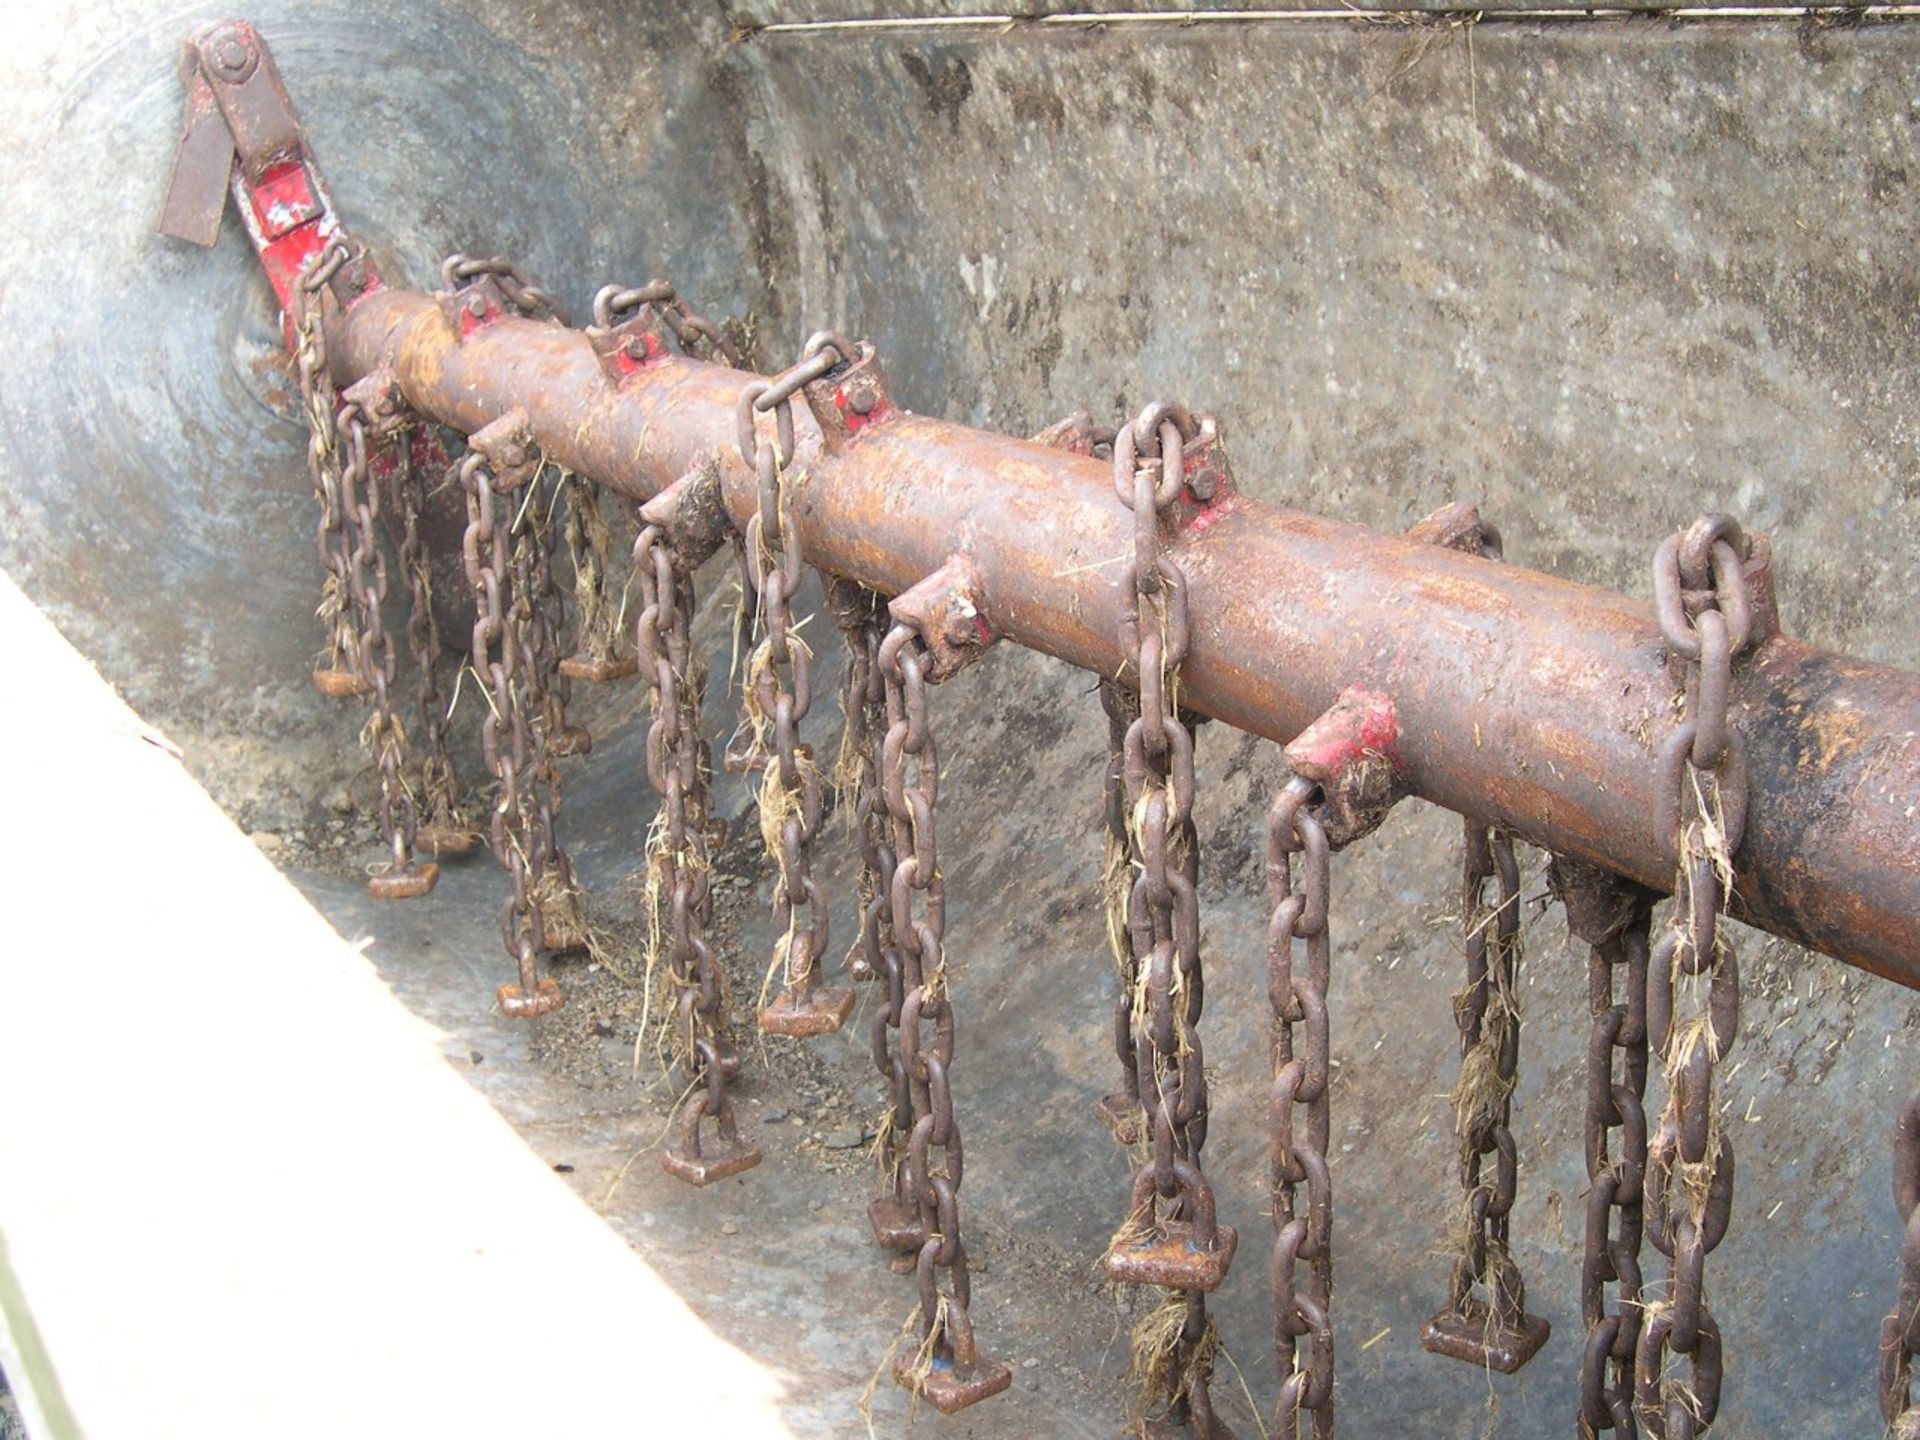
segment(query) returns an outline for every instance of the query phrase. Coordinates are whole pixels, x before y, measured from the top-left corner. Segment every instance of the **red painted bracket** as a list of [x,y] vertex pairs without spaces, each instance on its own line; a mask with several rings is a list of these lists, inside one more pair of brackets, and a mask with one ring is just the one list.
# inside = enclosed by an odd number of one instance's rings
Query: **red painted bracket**
[[880,426],[900,412],[892,402],[874,346],[864,340],[856,344],[857,354],[850,363],[806,385],[804,394],[828,448],[837,448],[864,431]]
[[1405,792],[1404,766],[1397,748],[1398,734],[1397,717],[1391,697],[1353,685],[1342,692],[1334,705],[1284,748],[1285,759],[1293,773],[1320,784],[1326,803],[1324,822],[1330,844],[1337,850],[1375,830]]
[[[188,88],[181,130],[158,228],[163,233],[206,247],[216,244],[227,193],[231,192],[249,238],[284,313],[302,272],[332,241],[347,237],[268,48],[253,26],[232,20],[201,28],[187,43],[182,72]],[[380,279],[361,248],[356,245],[332,284],[343,309],[381,287]]]

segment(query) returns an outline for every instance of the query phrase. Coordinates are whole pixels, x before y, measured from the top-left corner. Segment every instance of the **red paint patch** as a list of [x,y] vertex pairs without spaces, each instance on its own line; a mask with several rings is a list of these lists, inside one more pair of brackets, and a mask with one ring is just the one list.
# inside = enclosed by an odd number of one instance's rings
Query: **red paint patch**
[[319,218],[323,212],[303,162],[297,160],[287,162],[268,171],[257,184],[249,188],[248,198],[263,237],[269,242],[280,239],[299,227]]
[[614,367],[619,377],[624,378],[656,365],[666,358],[666,352],[658,336],[648,332],[640,332],[637,337],[644,342],[644,354],[639,358],[628,353],[625,342],[613,353]]
[[1365,759],[1388,759],[1398,771],[1401,763],[1397,753],[1397,716],[1390,696],[1358,687],[1348,687],[1330,709],[1284,749],[1287,760],[1294,772],[1331,784],[1346,768]]
[[864,415],[852,410],[849,396],[843,388],[837,388],[833,394],[833,402],[843,419],[850,434],[881,423],[893,414],[893,407],[884,396],[879,397],[873,408]]

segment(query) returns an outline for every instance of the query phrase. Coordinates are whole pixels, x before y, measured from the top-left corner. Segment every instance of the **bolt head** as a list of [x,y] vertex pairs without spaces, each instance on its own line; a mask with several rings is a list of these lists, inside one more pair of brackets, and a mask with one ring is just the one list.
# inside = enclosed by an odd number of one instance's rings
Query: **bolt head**
[[487,307],[484,298],[478,295],[469,298],[465,307],[468,313],[476,318],[484,317]]
[[217,32],[203,48],[206,61],[220,79],[229,84],[239,84],[250,78],[258,66],[258,54],[247,38],[230,26]]
[[871,388],[862,386],[856,389],[849,395],[849,407],[854,414],[865,416],[871,413],[876,406],[878,398]]

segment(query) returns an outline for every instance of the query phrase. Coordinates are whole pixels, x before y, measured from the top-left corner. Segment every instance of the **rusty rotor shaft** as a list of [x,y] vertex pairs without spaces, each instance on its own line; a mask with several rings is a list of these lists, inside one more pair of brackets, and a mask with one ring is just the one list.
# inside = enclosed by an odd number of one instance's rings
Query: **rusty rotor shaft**
[[[1188,524],[1173,547],[1189,579],[1193,633],[1181,701],[1231,725],[1284,743],[1355,683],[1387,693],[1396,708],[1407,791],[1667,892],[1675,869],[1671,840],[1660,822],[1658,748],[1677,720],[1662,638],[1650,604],[1524,568],[1235,496]],[[1114,629],[1133,524],[1102,461],[937,420],[900,413],[828,453],[815,427],[804,424],[789,491],[808,560],[881,593],[898,594],[963,550],[983,577],[987,617],[999,634],[1104,676],[1126,671]],[[1920,677],[1773,637],[1740,666],[1729,711],[1749,748],[1751,819],[1738,859],[1734,913],[1755,925],[1920,989],[1920,743]],[[518,405],[552,458],[638,501],[653,496],[707,455],[720,456],[726,506],[742,526],[757,508],[754,476],[735,452],[735,400],[753,376],[720,366],[667,358],[615,385],[579,331],[509,317],[460,340],[431,296],[385,290],[359,301],[337,325],[330,352],[340,387],[385,364],[417,410],[469,433]]]

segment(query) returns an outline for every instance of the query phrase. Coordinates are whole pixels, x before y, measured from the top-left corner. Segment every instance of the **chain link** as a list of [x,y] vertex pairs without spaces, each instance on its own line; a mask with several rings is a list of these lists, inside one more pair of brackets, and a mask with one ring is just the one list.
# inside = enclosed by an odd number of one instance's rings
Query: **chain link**
[[690,358],[720,361],[729,367],[740,368],[742,358],[736,346],[717,325],[696,313],[668,280],[656,279],[641,287],[604,286],[596,295],[593,304],[594,325],[606,331],[645,308],[657,315],[673,334],[681,351]]
[[331,374],[324,322],[325,308],[331,294],[328,283],[352,255],[346,241],[336,239],[315,256],[293,289],[290,318],[295,347],[294,354],[308,438],[308,467],[319,512],[316,541],[325,572],[319,615],[326,632],[323,664],[314,674],[315,685],[329,695],[361,694],[367,689],[350,599],[350,556],[352,551],[340,489],[339,399]]
[[1107,724],[1107,753],[1103,784],[1102,900],[1109,954],[1120,983],[1114,1013],[1114,1047],[1121,1069],[1121,1088],[1100,1101],[1098,1114],[1121,1145],[1139,1145],[1146,1131],[1133,1026],[1133,999],[1138,977],[1127,925],[1134,857],[1128,824],[1129,806],[1125,775],[1125,739],[1140,714],[1138,692],[1114,680],[1101,678],[1098,689]]
[[[514,533],[516,546],[525,546],[526,590],[516,593],[516,607],[522,593],[527,601],[523,619],[533,664],[531,699],[535,726],[541,731],[548,756],[563,758],[587,754],[591,749],[591,736],[584,728],[570,724],[566,715],[571,699],[571,684],[560,658],[560,637],[565,625],[565,602],[553,574],[553,556],[559,526],[555,523],[569,476],[544,464],[530,483],[528,499]],[[521,559],[516,549],[516,567]]]
[[500,915],[503,943],[516,964],[518,981],[499,987],[500,1004],[509,1016],[533,1016],[558,1007],[562,1000],[557,981],[537,974],[537,956],[548,944],[537,885],[544,858],[536,827],[537,813],[544,808],[538,776],[548,766],[541,741],[530,721],[526,694],[533,664],[526,652],[523,622],[509,622],[509,587],[517,591],[522,577],[510,559],[508,539],[536,463],[528,436],[502,442],[512,463],[498,472],[478,447],[470,449],[459,468],[469,519],[463,540],[463,562],[477,604],[470,659],[489,709],[482,719],[482,749],[499,788],[489,830],[491,850],[508,873],[511,890]]
[[[780,929],[773,966],[783,973],[782,990],[758,1012],[761,1030],[788,1035],[818,1035],[839,1029],[852,1007],[852,990],[820,988],[817,968],[829,942],[829,907],[811,872],[811,847],[824,813],[824,787],[818,765],[800,738],[801,725],[811,708],[811,650],[792,622],[791,605],[804,573],[804,558],[784,478],[794,455],[793,394],[856,355],[850,345],[823,334],[809,339],[801,360],[773,380],[755,379],[741,390],[736,414],[738,453],[755,474],[758,504],[744,535],[746,582],[757,602],[754,618],[759,639],[749,655],[744,689],[746,744],[727,748],[728,768],[763,774],[758,796],[763,840],[779,865],[773,900],[776,926]],[[774,414],[775,440],[768,445],[757,429],[756,415]]]
[[[592,737],[566,721],[569,681],[561,669],[557,642],[566,617],[552,569],[555,517],[565,473],[550,467],[527,432],[504,438],[513,473],[498,473],[484,457],[479,464],[501,499],[512,503],[503,529],[490,509],[484,521],[488,564],[478,564],[472,544],[478,519],[473,471],[461,469],[470,513],[465,565],[480,607],[473,654],[476,672],[495,660],[487,646],[511,644],[513,662],[497,678],[481,675],[493,714],[482,735],[490,767],[499,777],[501,756],[511,757],[512,787],[503,784],[490,835],[495,854],[508,866],[516,891],[503,916],[508,948],[519,963],[521,994],[501,993],[510,1014],[538,1013],[560,1003],[553,980],[543,980],[536,995],[534,957],[540,950],[562,951],[586,948],[590,942],[584,904],[567,854],[558,842],[555,822],[562,800],[556,759],[589,752]],[[441,264],[441,282],[479,325],[494,311],[491,292],[523,319],[558,319],[553,300],[509,260],[453,254]],[[526,431],[524,412],[516,412],[519,432]],[[508,729],[508,744],[500,746],[502,726]],[[503,553],[491,554],[496,537]]]
[[961,1132],[953,1104],[949,1074],[955,1050],[955,1023],[944,950],[946,899],[936,835],[939,771],[937,748],[928,713],[925,646],[912,625],[893,624],[875,653],[887,720],[881,763],[881,791],[892,834],[894,863],[888,897],[888,941],[882,953],[890,1000],[898,992],[897,1050],[884,1067],[897,1099],[902,1080],[908,1109],[902,1199],[914,1204],[919,1237],[915,1268],[919,1298],[920,1346],[896,1368],[897,1379],[949,1412],[1008,1388],[1010,1370],[978,1354],[970,1312],[970,1275],[957,1204],[965,1166]]
[[348,582],[360,628],[359,651],[375,705],[363,737],[375,754],[381,781],[377,813],[390,863],[372,878],[375,895],[421,894],[432,887],[432,869],[414,865],[414,838],[418,820],[414,797],[406,781],[408,750],[406,733],[392,706],[391,690],[397,675],[397,655],[382,617],[389,590],[388,565],[379,539],[380,487],[368,472],[369,418],[357,402],[349,398],[340,409],[340,426],[345,442],[345,457],[339,471],[340,495],[353,536]]
[[464,789],[447,742],[450,728],[447,702],[440,685],[442,638],[433,605],[432,566],[419,528],[427,499],[424,472],[415,461],[410,433],[396,445],[397,465],[394,479],[402,527],[399,551],[401,567],[412,592],[407,626],[410,649],[419,674],[419,703],[424,741],[417,764],[424,815],[415,838],[421,848],[439,855],[465,855],[479,840],[479,831],[464,802]]
[[523,318],[542,318],[555,314],[555,303],[549,294],[531,282],[516,264],[502,257],[481,258],[456,253],[446,257],[441,266],[441,278],[445,290],[455,291],[486,277],[492,280],[511,307]]
[[568,681],[559,673],[557,635],[562,619],[560,594],[552,578],[553,502],[542,505],[543,481],[549,466],[538,457],[519,501],[512,532],[510,626],[516,636],[521,670],[521,703],[533,736],[533,763],[528,773],[535,905],[542,922],[543,948],[559,952],[584,948],[589,944],[583,901],[573,875],[570,858],[558,842],[556,821],[562,804],[557,759],[588,752],[591,738],[567,723]]
[[834,776],[837,790],[854,792],[848,818],[859,843],[861,866],[858,884],[859,929],[845,961],[851,977],[860,982],[876,980],[885,972],[881,952],[890,939],[887,916],[895,860],[887,812],[881,790],[878,746],[887,728],[884,683],[878,667],[878,652],[889,628],[885,598],[843,578],[827,576],[825,582],[829,610],[846,643],[846,671],[842,694],[843,733]]
[[[1310,1416],[1313,1440],[1329,1440],[1333,1433],[1332,1198],[1328,1161],[1330,1133],[1330,1036],[1328,1002],[1331,960],[1329,923],[1330,847],[1320,812],[1318,786],[1296,775],[1278,793],[1267,816],[1265,859],[1270,909],[1267,931],[1267,990],[1273,1021],[1273,1080],[1269,1108],[1271,1205],[1276,1235],[1269,1273],[1274,1305],[1276,1363],[1281,1384],[1272,1431],[1281,1440],[1298,1440],[1303,1413]],[[1303,1261],[1308,1266],[1303,1294],[1298,1270]],[[1304,965],[1296,964],[1296,942],[1304,947]],[[1299,888],[1295,886],[1294,856],[1300,856]],[[1299,1191],[1307,1188],[1303,1214]]]
[[[1732,1145],[1719,1120],[1714,1091],[1715,1067],[1727,1057],[1738,1034],[1739,989],[1737,959],[1717,920],[1732,885],[1732,861],[1744,834],[1747,788],[1744,742],[1727,721],[1732,664],[1751,638],[1751,615],[1743,576],[1744,540],[1737,523],[1711,514],[1661,545],[1654,561],[1656,608],[1665,642],[1688,669],[1687,717],[1668,738],[1661,755],[1661,817],[1679,858],[1672,910],[1649,962],[1647,1024],[1651,1043],[1663,1059],[1668,1089],[1667,1105],[1650,1145],[1645,1183],[1647,1230],[1654,1245],[1670,1262],[1660,1303],[1648,1305],[1635,1359],[1637,1408],[1641,1422],[1656,1440],[1691,1440],[1709,1429],[1718,1411],[1723,1366],[1721,1334],[1705,1298],[1705,1259],[1722,1241],[1731,1219],[1734,1167]],[[1668,1363],[1669,1353],[1688,1360],[1684,1377]]]
[[[632,553],[642,606],[636,625],[636,650],[652,698],[653,718],[647,734],[646,770],[660,805],[649,842],[650,933],[657,938],[661,905],[666,912],[666,966],[675,991],[671,1053],[691,1091],[678,1143],[663,1154],[663,1167],[678,1177],[702,1186],[758,1164],[760,1152],[740,1139],[727,1081],[738,1069],[738,1055],[730,1038],[723,978],[705,937],[713,906],[711,877],[713,820],[709,800],[710,755],[701,724],[704,673],[691,637],[696,597],[693,576],[662,524],[649,523],[641,530]],[[701,1122],[710,1118],[716,1127],[719,1146],[709,1148],[701,1140]]]
[[1120,770],[1132,881],[1127,895],[1128,1003],[1134,1081],[1142,1106],[1148,1157],[1135,1176],[1129,1218],[1106,1255],[1109,1279],[1162,1285],[1184,1295],[1178,1333],[1150,1359],[1144,1377],[1150,1400],[1165,1400],[1168,1420],[1204,1437],[1217,1433],[1210,1391],[1215,1335],[1204,1297],[1224,1276],[1236,1237],[1216,1221],[1213,1190],[1200,1165],[1210,1109],[1198,1024],[1204,1001],[1197,888],[1198,848],[1193,822],[1193,734],[1181,719],[1177,699],[1178,672],[1189,645],[1186,577],[1176,560],[1161,549],[1161,517],[1183,489],[1187,447],[1212,441],[1212,421],[1165,402],[1151,405],[1116,435],[1113,456],[1115,492],[1133,515],[1134,545],[1121,585],[1120,648],[1135,664],[1139,711],[1122,738]]
[[[1550,1334],[1547,1321],[1527,1314],[1524,1280],[1510,1245],[1510,1221],[1518,1184],[1518,1151],[1511,1127],[1521,1028],[1518,980],[1521,958],[1520,874],[1511,836],[1504,827],[1463,816],[1461,916],[1467,976],[1452,1001],[1459,1037],[1460,1071],[1450,1098],[1456,1117],[1458,1179],[1462,1193],[1462,1241],[1452,1267],[1446,1302],[1421,1332],[1425,1350],[1510,1374],[1529,1361]],[[1471,506],[1455,504],[1433,514],[1410,532],[1423,540],[1493,561],[1504,559],[1500,533]],[[1491,1181],[1485,1174],[1489,1156],[1494,1166]]]
[[[433,887],[438,868],[415,863],[414,848],[418,811],[408,779],[408,739],[391,701],[399,661],[383,618],[389,591],[388,561],[380,539],[381,488],[369,470],[369,454],[376,437],[390,439],[395,428],[386,417],[372,415],[353,389],[339,396],[327,371],[323,313],[329,280],[352,255],[345,242],[336,241],[317,254],[296,286],[293,325],[304,407],[310,431],[309,461],[321,502],[320,546],[329,571],[321,609],[332,630],[332,676],[315,675],[324,690],[371,692],[375,706],[361,737],[375,757],[380,777],[378,813],[388,863],[369,880],[369,890],[377,899],[424,895]],[[357,685],[337,679],[340,661],[350,655],[357,666]],[[402,426],[397,442],[404,452],[409,438]]]
[[[1460,1037],[1461,1070],[1454,1094],[1467,1246],[1454,1265],[1447,1304],[1455,1318],[1488,1331],[1488,1338],[1520,1335],[1525,1321],[1525,1286],[1518,1266],[1510,1254],[1509,1225],[1518,1179],[1517,1148],[1511,1130],[1512,1097],[1516,1086],[1521,1025],[1517,984],[1521,955],[1519,872],[1511,838],[1503,828],[1464,821],[1462,906],[1466,951],[1466,985],[1453,1002]],[[1493,1157],[1494,1175],[1490,1184],[1482,1173],[1487,1156]],[[1495,901],[1487,903],[1488,883],[1495,884]],[[1475,1296],[1475,1287],[1485,1287],[1485,1299]]]
[[[1611,1428],[1625,1440],[1635,1438],[1636,1352],[1645,1317],[1641,1255],[1644,1231],[1644,1194],[1648,1149],[1648,1123],[1644,1101],[1650,1062],[1646,1010],[1652,895],[1638,887],[1559,857],[1553,865],[1554,888],[1567,903],[1570,930],[1589,943],[1588,986],[1590,1020],[1584,1117],[1585,1161],[1588,1185],[1580,1291],[1585,1334],[1577,1418],[1579,1440],[1590,1440]],[[1610,1304],[1605,1287],[1616,1287]]]

